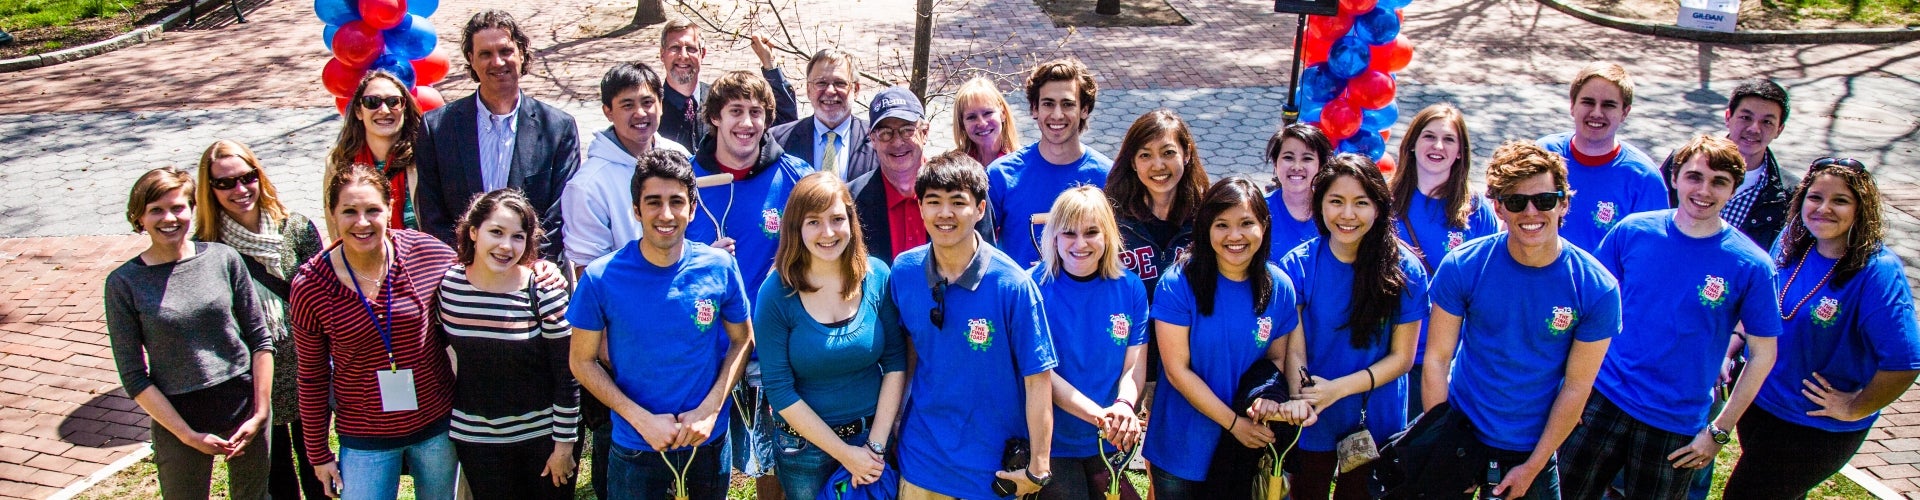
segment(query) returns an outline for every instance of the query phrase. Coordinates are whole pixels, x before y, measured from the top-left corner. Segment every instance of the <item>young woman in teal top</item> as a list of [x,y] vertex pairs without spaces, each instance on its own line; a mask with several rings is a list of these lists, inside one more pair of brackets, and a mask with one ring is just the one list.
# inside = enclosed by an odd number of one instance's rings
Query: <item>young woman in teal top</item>
[[782,218],[773,271],[760,288],[752,322],[762,368],[762,379],[771,407],[777,412],[775,440],[779,446],[775,459],[780,485],[788,498],[814,498],[837,469],[845,467],[855,487],[875,482],[886,467],[882,460],[905,393],[907,343],[893,302],[887,297],[889,270],[882,260],[867,256],[849,189],[833,173],[817,173],[803,177],[793,189]]

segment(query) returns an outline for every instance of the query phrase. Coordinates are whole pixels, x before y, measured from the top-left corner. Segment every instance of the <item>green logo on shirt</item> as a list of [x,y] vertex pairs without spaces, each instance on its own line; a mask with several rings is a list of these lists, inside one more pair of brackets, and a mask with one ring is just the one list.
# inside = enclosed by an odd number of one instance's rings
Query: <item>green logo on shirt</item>
[[1828,297],[1822,297],[1819,303],[1813,311],[1813,321],[1815,325],[1825,328],[1833,326],[1837,317],[1841,311],[1841,303],[1836,299]]
[[1552,309],[1553,317],[1549,319],[1548,324],[1551,333],[1556,336],[1566,334],[1574,325],[1577,319],[1575,311],[1570,307],[1555,307]]
[[780,210],[775,208],[768,208],[762,211],[762,227],[763,233],[769,238],[778,238],[780,226],[781,214]]
[[713,323],[715,318],[714,300],[702,298],[695,301],[694,304],[695,312],[693,317],[696,327],[703,332],[709,330]]
[[986,351],[991,347],[993,328],[988,320],[984,319],[969,319],[968,324],[969,331],[967,339],[972,349],[978,351]]
[[1593,218],[1597,227],[1604,229],[1609,228],[1615,223],[1617,213],[1616,206],[1613,202],[1602,201],[1597,203]]
[[1118,313],[1110,315],[1110,320],[1109,335],[1118,346],[1125,346],[1128,338],[1130,327],[1130,321],[1126,314]]
[[1260,317],[1256,323],[1255,335],[1256,345],[1260,348],[1266,348],[1271,339],[1272,327],[1272,322],[1271,318],[1265,317]]
[[1726,280],[1720,277],[1709,275],[1705,279],[1705,283],[1698,288],[1699,296],[1702,304],[1710,308],[1716,308],[1722,304],[1725,298],[1724,294],[1726,290]]

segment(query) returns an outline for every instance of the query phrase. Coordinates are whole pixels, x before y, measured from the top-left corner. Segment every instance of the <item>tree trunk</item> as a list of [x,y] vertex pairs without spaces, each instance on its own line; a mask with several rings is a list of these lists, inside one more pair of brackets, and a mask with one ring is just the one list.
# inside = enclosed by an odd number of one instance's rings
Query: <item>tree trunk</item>
[[666,12],[664,0],[637,0],[636,11],[632,23],[634,27],[649,26],[666,22]]
[[933,0],[918,0],[915,9],[916,16],[915,35],[913,44],[912,69],[910,88],[914,94],[924,102],[926,98],[930,68],[930,48],[933,26]]

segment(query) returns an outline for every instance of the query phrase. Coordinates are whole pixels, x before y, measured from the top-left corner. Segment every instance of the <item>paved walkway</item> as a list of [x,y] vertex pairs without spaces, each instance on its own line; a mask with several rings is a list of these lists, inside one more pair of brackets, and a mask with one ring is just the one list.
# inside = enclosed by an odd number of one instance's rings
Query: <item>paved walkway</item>
[[[161,165],[192,166],[204,145],[220,137],[253,145],[294,210],[317,215],[320,163],[341,124],[317,78],[326,56],[309,2],[268,0],[249,13],[247,25],[218,22],[168,34],[165,40],[73,63],[0,76],[0,207],[0,481],[0,497],[42,498],[142,446],[146,419],[118,388],[99,318],[103,276],[144,246],[145,238],[128,234],[122,213],[126,188],[141,171]],[[1623,137],[1660,156],[1693,133],[1718,133],[1725,96],[1739,78],[1770,74],[1789,87],[1794,97],[1789,133],[1776,142],[1776,153],[1793,166],[1837,150],[1873,165],[1888,196],[1891,243],[1920,276],[1920,248],[1908,236],[1920,233],[1920,99],[1920,59],[1920,45],[1723,46],[1650,39],[1592,26],[1525,0],[1421,0],[1407,10],[1405,35],[1420,45],[1413,66],[1399,78],[1403,121],[1425,104],[1451,101],[1468,112],[1476,154],[1485,159],[1503,139],[1528,139],[1566,127],[1564,82],[1585,60],[1610,59],[1629,64],[1641,85]],[[935,90],[969,74],[948,68],[974,67],[1009,75],[1038,60],[1073,53],[1097,70],[1103,90],[1087,142],[1110,154],[1133,117],[1159,106],[1175,109],[1192,124],[1210,172],[1268,177],[1261,150],[1279,118],[1294,19],[1270,13],[1261,1],[1169,0],[1194,23],[1180,28],[1055,29],[1030,0],[957,0],[945,3],[937,21]],[[460,22],[479,8],[503,8],[518,15],[534,39],[536,58],[526,91],[571,111],[587,132],[606,127],[597,109],[597,79],[614,60],[656,60],[654,30],[623,30],[632,0],[483,1],[445,4],[437,16],[443,53],[455,53]],[[862,55],[873,72],[900,77],[912,29],[910,0],[796,0],[786,16],[802,46],[833,42]],[[1891,407],[1855,462],[1901,493],[1920,499],[1920,428],[1920,391]],[[709,67],[747,68],[751,57],[744,44],[712,36]],[[936,99],[933,151],[951,144],[944,99]],[[470,94],[473,84],[458,68],[440,88],[451,98]],[[781,57],[791,76],[802,70],[797,57]],[[715,11],[715,17],[769,14]],[[1030,121],[1016,119],[1032,141]]]

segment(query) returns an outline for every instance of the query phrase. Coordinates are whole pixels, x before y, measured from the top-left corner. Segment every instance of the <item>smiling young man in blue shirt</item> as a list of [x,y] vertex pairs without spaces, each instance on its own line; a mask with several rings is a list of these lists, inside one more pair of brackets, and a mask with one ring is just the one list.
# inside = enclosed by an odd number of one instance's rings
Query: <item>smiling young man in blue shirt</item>
[[[958,150],[928,160],[914,186],[930,242],[898,255],[888,284],[915,353],[909,402],[900,437],[901,497],[907,499],[1002,498],[992,487],[997,478],[1012,482],[1020,496],[1036,492],[1051,480],[1052,378],[1057,363],[1039,290],[1023,268],[976,234],[972,227],[984,215],[987,180],[978,162]],[[1030,459],[1022,470],[1002,471],[1002,457],[1009,440],[1025,438],[1030,442]]]
[[1637,147],[1618,140],[1618,134],[1633,106],[1634,84],[1626,69],[1612,62],[1596,62],[1587,65],[1577,73],[1570,88],[1570,113],[1574,127],[1572,131],[1538,138],[1538,145],[1561,156],[1565,160],[1568,185],[1580,195],[1570,200],[1567,219],[1560,231],[1561,237],[1583,250],[1593,250],[1610,229],[1627,216],[1635,213],[1668,208],[1664,199],[1666,188],[1654,161]]
[[1004,252],[1022,267],[1032,266],[1040,260],[1038,239],[1044,225],[1031,222],[1034,215],[1047,213],[1060,193],[1076,185],[1103,187],[1113,163],[1111,159],[1083,144],[1082,139],[1099,92],[1089,69],[1078,60],[1070,57],[1041,63],[1030,72],[1025,88],[1030,110],[1040,132],[1040,141],[998,158],[988,168],[991,221],[1000,232],[996,239]]

